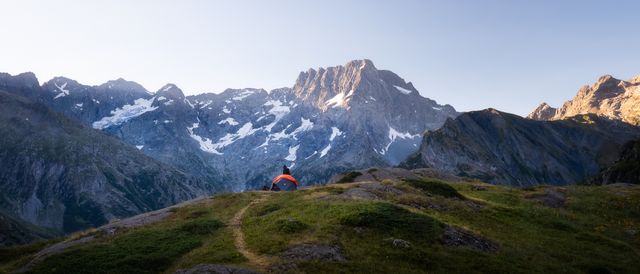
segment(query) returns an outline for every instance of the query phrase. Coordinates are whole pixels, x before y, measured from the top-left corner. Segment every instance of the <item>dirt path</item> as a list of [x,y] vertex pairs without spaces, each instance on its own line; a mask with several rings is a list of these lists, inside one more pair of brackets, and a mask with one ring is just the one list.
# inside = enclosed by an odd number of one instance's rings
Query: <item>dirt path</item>
[[252,201],[246,206],[239,210],[236,214],[230,221],[230,226],[233,232],[235,245],[237,249],[249,262],[249,264],[255,267],[259,270],[264,271],[269,264],[270,259],[266,256],[256,254],[251,251],[247,248],[243,232],[242,231],[242,219],[245,213],[248,208],[254,205],[265,201],[267,197],[263,193],[259,198]]

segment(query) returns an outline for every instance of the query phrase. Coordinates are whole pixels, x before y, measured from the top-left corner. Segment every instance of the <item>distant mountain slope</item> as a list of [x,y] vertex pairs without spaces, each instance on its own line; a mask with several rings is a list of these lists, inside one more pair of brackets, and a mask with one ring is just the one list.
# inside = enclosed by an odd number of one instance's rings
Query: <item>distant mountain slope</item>
[[0,248],[7,246],[18,245],[23,245],[38,240],[42,240],[52,238],[56,236],[60,236],[60,233],[56,233],[55,230],[42,228],[28,223],[0,210]]
[[581,114],[586,114],[591,113],[610,118],[619,120],[636,125],[640,125],[640,75],[627,81],[616,79],[609,75],[606,75],[599,78],[597,82],[590,86],[585,86],[581,88],[573,99],[567,102],[561,107],[557,109],[551,107],[545,103],[542,104],[527,117],[538,120],[559,120]]
[[593,183],[602,184],[623,183],[640,184],[640,140],[635,140],[627,143],[623,146],[620,153],[620,157],[613,165],[609,166],[592,179],[590,181]]
[[115,218],[120,218],[171,205],[175,203],[213,192],[215,187],[142,154],[138,150],[100,132],[78,123],[50,110],[40,103],[34,103],[24,97],[0,91],[0,170],[0,208],[27,222],[60,231],[69,232],[103,224]]
[[57,77],[39,87],[33,74],[0,77],[0,88],[4,82],[19,94],[27,96],[88,125],[108,133],[139,149],[146,154],[204,180],[218,183],[220,188],[238,191],[263,185],[279,172],[282,165],[290,165],[295,176],[305,184],[323,183],[337,172],[374,166],[395,166],[418,148],[423,131],[439,128],[447,119],[459,115],[453,107],[422,97],[412,85],[390,71],[377,69],[370,60],[353,60],[342,66],[314,69],[301,73],[292,88],[283,88],[267,91],[260,89],[228,89],[219,94],[210,93],[186,97],[176,85],[169,84],[152,94],[135,83],[122,80],[111,81],[99,86],[84,86],[68,78]]
[[536,121],[490,109],[466,113],[453,120],[449,120],[440,130],[426,133],[419,151],[404,164],[410,167],[431,167],[451,172],[456,175],[478,178],[490,183],[523,186],[539,184],[565,184],[576,183],[596,174],[603,167],[613,162],[617,157],[617,153],[622,144],[639,136],[640,129],[618,121],[614,121],[593,115],[582,115],[559,121]]

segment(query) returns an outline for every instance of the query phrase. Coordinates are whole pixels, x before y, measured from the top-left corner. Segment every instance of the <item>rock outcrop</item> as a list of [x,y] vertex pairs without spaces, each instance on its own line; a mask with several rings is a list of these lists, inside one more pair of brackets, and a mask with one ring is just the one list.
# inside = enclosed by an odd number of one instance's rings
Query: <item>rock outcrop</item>
[[585,86],[581,88],[573,99],[567,102],[561,107],[557,109],[551,107],[544,103],[531,113],[528,118],[539,120],[559,120],[581,114],[595,114],[606,117],[611,119],[615,119],[635,125],[640,125],[640,75],[627,81],[616,79],[609,75],[606,75],[599,78],[597,82],[590,86]]

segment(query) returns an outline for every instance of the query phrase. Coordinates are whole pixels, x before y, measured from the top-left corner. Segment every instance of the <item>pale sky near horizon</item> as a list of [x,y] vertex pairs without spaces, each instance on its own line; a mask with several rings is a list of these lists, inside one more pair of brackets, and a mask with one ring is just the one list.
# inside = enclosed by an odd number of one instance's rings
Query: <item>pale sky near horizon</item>
[[293,85],[299,72],[312,68],[340,65],[354,59],[370,58],[379,69],[387,69],[412,82],[422,95],[465,112],[491,107],[524,116],[544,101],[556,106],[573,97],[581,86],[595,82],[600,75],[609,74],[621,79],[627,79],[640,74],[640,1],[508,1],[504,0],[468,1],[351,1],[347,0],[309,1],[296,0],[252,1],[142,1],[0,0],[0,71],[15,74],[26,71],[34,71],[41,83],[55,76],[66,76],[84,84],[95,85],[120,77],[137,82],[154,92],[167,82],[176,83],[185,93],[220,92],[227,88],[252,87],[270,89]]

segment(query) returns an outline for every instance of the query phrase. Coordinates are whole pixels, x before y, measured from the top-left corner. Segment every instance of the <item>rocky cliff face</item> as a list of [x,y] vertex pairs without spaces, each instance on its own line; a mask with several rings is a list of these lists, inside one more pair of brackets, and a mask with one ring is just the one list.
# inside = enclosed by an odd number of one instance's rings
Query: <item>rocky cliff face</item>
[[100,132],[50,110],[40,103],[35,103],[24,97],[0,91],[0,166],[0,208],[18,218],[32,224],[58,231],[69,232],[103,224],[108,221],[171,205],[189,199],[214,192],[215,187],[145,155],[138,150]]
[[613,165],[607,167],[596,176],[590,180],[590,183],[603,184],[621,183],[640,184],[640,140],[635,140],[627,143],[621,148],[620,157]]
[[613,121],[593,114],[576,116],[565,120],[548,122],[525,119],[518,116],[490,109],[488,110],[465,113],[454,120],[450,120],[439,130],[425,134],[420,150],[404,164],[410,167],[430,167],[450,172],[455,175],[478,178],[489,183],[524,186],[539,184],[563,184],[576,183],[596,174],[601,168],[610,164],[615,160],[620,147],[627,141],[640,135],[640,129],[618,121]]
[[599,77],[597,82],[590,86],[585,86],[580,89],[577,94],[572,100],[568,101],[561,107],[557,109],[552,108],[545,103],[541,105],[528,116],[528,118],[539,120],[558,120],[577,115],[591,113],[610,118],[619,120],[636,125],[640,125],[640,75],[627,81],[616,79],[609,75]]
[[34,91],[27,93],[21,90],[15,92],[46,103],[51,108],[120,139],[150,156],[225,189],[238,191],[263,185],[279,172],[282,165],[290,165],[295,176],[306,184],[323,183],[337,172],[374,166],[389,166],[397,164],[418,148],[423,131],[437,129],[449,118],[459,115],[451,106],[438,104],[434,101],[421,96],[414,87],[392,72],[377,69],[370,60],[356,60],[340,66],[302,72],[292,88],[283,88],[270,91],[259,89],[229,89],[219,94],[204,94],[186,97],[177,86],[170,84],[151,94],[135,83],[117,80],[98,86],[84,86],[72,80],[60,77],[50,80],[41,87],[30,85]]

